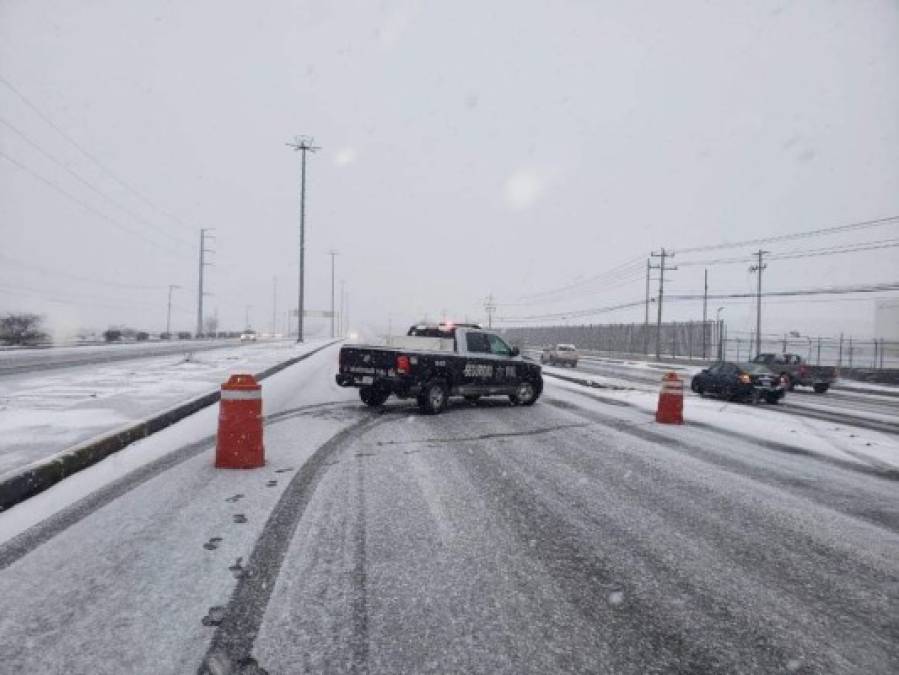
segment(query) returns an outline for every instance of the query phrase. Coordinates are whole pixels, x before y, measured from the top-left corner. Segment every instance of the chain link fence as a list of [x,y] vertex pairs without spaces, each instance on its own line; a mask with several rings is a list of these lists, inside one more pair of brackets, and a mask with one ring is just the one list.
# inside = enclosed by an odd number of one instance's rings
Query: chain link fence
[[[756,355],[755,336],[751,333],[730,334],[724,321],[663,323],[659,328],[654,324],[622,324],[519,327],[504,329],[503,334],[513,343],[523,346],[540,347],[570,342],[582,350],[605,353],[611,356],[643,356],[691,360],[716,360],[747,361]],[[798,354],[811,364],[835,366],[842,369],[885,370],[899,368],[899,342],[876,338],[859,338],[851,336],[804,336],[793,333],[788,335],[762,335],[761,352]]]

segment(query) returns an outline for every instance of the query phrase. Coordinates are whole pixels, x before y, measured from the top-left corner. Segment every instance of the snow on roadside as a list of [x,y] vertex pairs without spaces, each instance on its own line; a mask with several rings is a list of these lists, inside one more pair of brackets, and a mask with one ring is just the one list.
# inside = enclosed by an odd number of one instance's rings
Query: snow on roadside
[[[765,408],[765,404],[759,407],[690,395],[685,397],[684,414],[686,423],[684,427],[666,426],[670,434],[689,434],[691,421],[714,427],[739,437],[788,445],[813,453],[851,462],[899,468],[899,437],[858,427],[809,418],[783,414]],[[552,378],[546,381],[551,387],[584,393],[592,391],[602,398],[624,402],[632,406],[636,415],[650,421],[655,413],[658,401],[658,393],[632,387],[628,390],[592,389],[583,385]],[[602,384],[606,377],[590,376],[583,378]],[[621,407],[615,407],[615,414],[623,415]]]
[[850,390],[856,390],[876,392],[882,392],[883,394],[896,396],[899,395],[899,385],[872,383],[861,381],[843,379],[839,379],[837,384],[833,387],[837,390],[843,389]]
[[[178,449],[214,435],[217,428],[218,406],[214,404],[148,437],[134,443],[42,492],[0,514],[0,544],[8,540],[97,490],[135,470]],[[333,380],[337,347],[325,349],[309,358],[266,379],[262,384],[264,414],[269,415],[283,411],[288,405],[293,406],[327,402],[356,401],[355,390],[340,389]],[[322,346],[320,342],[289,347],[295,356]],[[266,442],[267,449],[275,447]]]
[[241,345],[189,354],[168,355],[5,376],[0,401],[0,475],[14,471],[87,440],[141,420],[185,401],[214,390],[233,372],[254,373],[320,346],[324,341],[318,340],[301,345],[288,341]]

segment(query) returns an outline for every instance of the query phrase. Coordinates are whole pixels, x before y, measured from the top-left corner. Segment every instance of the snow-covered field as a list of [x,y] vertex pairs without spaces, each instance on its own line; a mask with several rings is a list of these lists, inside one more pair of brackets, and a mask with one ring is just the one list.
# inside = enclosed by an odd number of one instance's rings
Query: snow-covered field
[[0,476],[68,448],[75,444],[146,418],[185,401],[214,390],[232,373],[241,372],[255,373],[320,346],[323,340],[313,340],[299,346],[292,341],[265,342],[197,352],[186,351],[182,353],[4,376],[0,396]]

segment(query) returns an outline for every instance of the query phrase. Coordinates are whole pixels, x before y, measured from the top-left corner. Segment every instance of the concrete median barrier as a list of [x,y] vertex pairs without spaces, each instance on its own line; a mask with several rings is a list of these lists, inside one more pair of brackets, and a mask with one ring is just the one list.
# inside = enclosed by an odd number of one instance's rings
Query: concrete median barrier
[[[219,401],[221,392],[217,390],[197,397],[159,413],[147,419],[77,445],[44,461],[31,465],[14,474],[0,477],[0,512],[5,510],[47,489],[53,485],[123,449],[133,443],[166,428],[187,417]],[[284,361],[255,374],[255,380],[263,380],[333,345],[335,340],[313,350]]]

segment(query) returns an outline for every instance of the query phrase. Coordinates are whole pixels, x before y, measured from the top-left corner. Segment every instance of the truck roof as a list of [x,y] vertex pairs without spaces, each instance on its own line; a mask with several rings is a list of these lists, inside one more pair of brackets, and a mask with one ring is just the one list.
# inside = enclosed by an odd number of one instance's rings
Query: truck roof
[[479,324],[469,323],[442,323],[440,324],[418,324],[411,326],[407,334],[409,336],[432,337],[453,337],[455,328],[483,329]]

